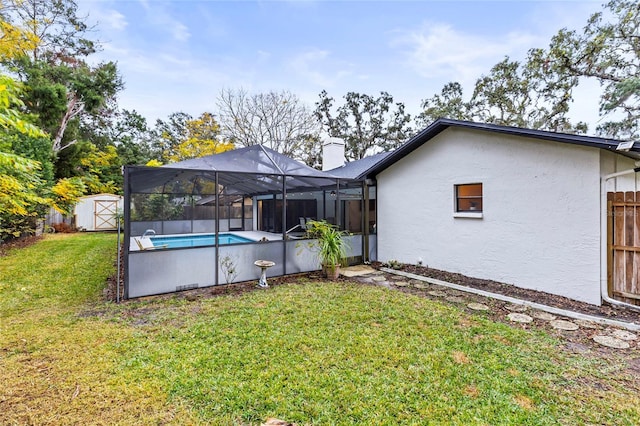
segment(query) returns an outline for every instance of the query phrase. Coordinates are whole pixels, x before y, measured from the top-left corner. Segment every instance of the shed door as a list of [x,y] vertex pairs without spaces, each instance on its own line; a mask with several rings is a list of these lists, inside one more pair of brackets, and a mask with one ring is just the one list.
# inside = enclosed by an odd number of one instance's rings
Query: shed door
[[607,196],[608,213],[607,218],[608,250],[608,288],[609,296],[620,301],[640,305],[640,192],[609,192]]
[[94,209],[95,213],[95,230],[113,230],[117,228],[116,218],[117,206],[118,201],[106,200],[96,200]]

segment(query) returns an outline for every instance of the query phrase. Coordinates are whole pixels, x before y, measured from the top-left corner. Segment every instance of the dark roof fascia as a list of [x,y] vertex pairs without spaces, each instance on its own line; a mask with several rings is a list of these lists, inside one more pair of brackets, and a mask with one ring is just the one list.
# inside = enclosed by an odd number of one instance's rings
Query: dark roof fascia
[[640,148],[634,148],[628,152],[616,150],[620,140],[554,132],[498,125],[494,124],[469,122],[449,119],[438,119],[382,160],[358,176],[359,179],[374,176],[412,152],[448,128],[455,127],[519,136],[597,148],[607,150],[636,160],[640,159]]

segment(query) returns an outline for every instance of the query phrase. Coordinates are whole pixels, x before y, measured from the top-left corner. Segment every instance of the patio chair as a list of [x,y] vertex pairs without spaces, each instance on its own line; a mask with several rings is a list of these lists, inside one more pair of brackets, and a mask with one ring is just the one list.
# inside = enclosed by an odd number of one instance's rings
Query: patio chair
[[150,238],[146,237],[142,236],[144,237],[134,237],[134,240],[138,246],[140,251],[153,250],[160,249],[169,247],[168,246],[167,244],[166,244],[158,246],[154,246],[154,245]]

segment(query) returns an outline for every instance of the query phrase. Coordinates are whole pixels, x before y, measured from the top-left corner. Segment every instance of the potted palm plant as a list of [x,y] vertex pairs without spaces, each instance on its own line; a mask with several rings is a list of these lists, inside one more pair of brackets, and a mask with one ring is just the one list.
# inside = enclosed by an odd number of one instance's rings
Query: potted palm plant
[[323,220],[319,221],[310,220],[306,222],[307,236],[317,240],[317,243],[312,243],[312,247],[316,250],[322,267],[323,273],[330,279],[334,280],[338,278],[340,271],[340,265],[346,263],[346,256],[347,242],[343,238],[345,232],[340,230],[335,226]]

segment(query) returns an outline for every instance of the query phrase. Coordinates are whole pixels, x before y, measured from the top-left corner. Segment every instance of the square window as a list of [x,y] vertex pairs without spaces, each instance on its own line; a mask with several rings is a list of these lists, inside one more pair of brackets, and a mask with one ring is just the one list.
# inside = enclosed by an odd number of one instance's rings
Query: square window
[[482,183],[476,183],[472,184],[465,184],[455,185],[455,212],[469,212],[471,213],[476,212],[481,213],[483,210],[483,204]]

